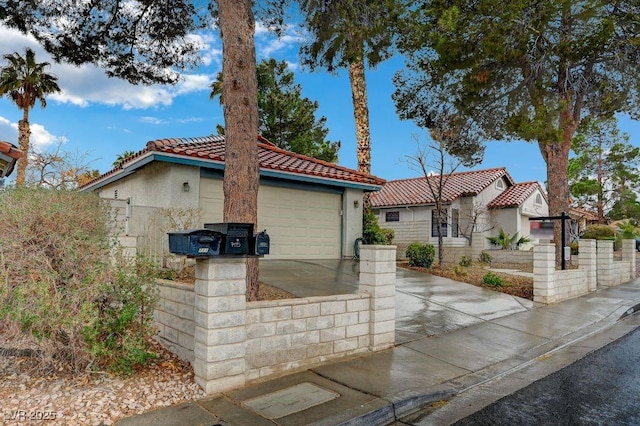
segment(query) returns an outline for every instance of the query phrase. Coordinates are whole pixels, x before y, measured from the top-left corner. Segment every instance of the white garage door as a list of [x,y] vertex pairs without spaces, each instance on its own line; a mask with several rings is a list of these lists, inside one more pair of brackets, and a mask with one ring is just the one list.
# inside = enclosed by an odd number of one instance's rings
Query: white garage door
[[[341,194],[310,191],[264,185],[260,185],[258,200],[258,231],[266,229],[271,239],[271,252],[268,258],[273,259],[337,259],[341,257],[340,241],[341,237]],[[221,180],[202,178],[200,184],[200,205],[203,210],[203,218],[205,222],[222,222],[223,189]]]

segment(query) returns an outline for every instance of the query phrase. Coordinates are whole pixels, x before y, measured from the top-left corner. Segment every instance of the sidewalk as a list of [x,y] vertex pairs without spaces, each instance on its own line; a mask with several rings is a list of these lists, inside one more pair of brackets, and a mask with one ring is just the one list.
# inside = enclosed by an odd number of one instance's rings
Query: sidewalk
[[443,401],[480,386],[495,378],[506,376],[537,364],[555,365],[559,369],[631,331],[637,327],[638,321],[618,321],[637,310],[640,303],[640,278],[620,286],[602,289],[579,298],[556,304],[538,307],[499,318],[491,319],[436,336],[419,338],[382,352],[339,361],[261,383],[251,385],[213,397],[162,409],[120,420],[116,424],[121,426],[166,425],[339,425],[384,425],[403,419],[400,424],[431,424],[421,415],[414,415],[413,420],[407,416],[434,403]]

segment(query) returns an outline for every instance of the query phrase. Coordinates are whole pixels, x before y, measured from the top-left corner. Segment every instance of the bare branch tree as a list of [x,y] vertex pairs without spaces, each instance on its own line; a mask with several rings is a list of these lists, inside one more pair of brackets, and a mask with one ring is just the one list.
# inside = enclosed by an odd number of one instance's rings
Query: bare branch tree
[[[436,132],[430,132],[433,140],[429,145],[425,146],[421,143],[418,136],[414,135],[413,137],[417,145],[417,150],[415,155],[407,155],[406,159],[409,164],[424,175],[430,193],[434,200],[435,206],[435,218],[438,242],[438,264],[442,265],[444,257],[443,237],[442,226],[448,224],[445,206],[450,204],[451,200],[447,199],[444,193],[446,186],[451,174],[462,165],[461,161],[448,154],[445,144]],[[434,225],[432,222],[432,229]]]

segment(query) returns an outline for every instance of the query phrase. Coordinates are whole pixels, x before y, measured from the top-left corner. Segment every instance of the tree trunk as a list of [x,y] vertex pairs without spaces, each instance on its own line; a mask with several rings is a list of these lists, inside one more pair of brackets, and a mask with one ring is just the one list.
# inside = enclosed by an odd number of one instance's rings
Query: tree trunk
[[17,168],[16,185],[20,186],[25,184],[26,176],[26,169],[28,164],[28,160],[30,143],[30,128],[28,120],[28,113],[25,112],[22,120],[20,120],[18,124],[19,136],[18,138],[19,142],[19,148],[24,154],[17,160]]
[[350,65],[349,72],[352,94],[356,132],[358,171],[370,174],[371,170],[370,157],[371,159],[369,116],[366,86],[364,62],[358,61]]
[[[568,163],[571,135],[569,137],[569,142],[539,142],[540,148],[543,153],[547,166],[547,181],[549,201],[549,212],[551,216],[558,216],[563,212],[568,213],[569,209],[570,199],[568,180]],[[556,260],[559,264],[563,255],[561,231],[561,221],[554,221],[554,239],[556,247]],[[565,229],[569,231],[569,225]]]
[[[225,166],[223,186],[224,194],[224,208],[223,221],[228,222],[257,223],[257,200],[259,181],[259,169],[257,143],[258,125],[257,82],[254,38],[255,24],[252,8],[252,0],[218,0],[219,21],[223,51],[223,84],[225,131]],[[247,300],[258,300],[258,258],[249,258],[247,262]]]

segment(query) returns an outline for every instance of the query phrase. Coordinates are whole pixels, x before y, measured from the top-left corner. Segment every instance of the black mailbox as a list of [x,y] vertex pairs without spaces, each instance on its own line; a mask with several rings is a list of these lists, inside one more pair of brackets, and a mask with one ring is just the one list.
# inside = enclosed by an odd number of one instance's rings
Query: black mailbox
[[190,230],[169,232],[169,252],[176,254],[185,255],[189,257],[204,257],[220,255],[223,238],[222,234],[213,230],[205,229],[192,229]]
[[250,223],[216,223],[212,224],[205,224],[204,227],[209,230],[217,232],[221,234],[223,239],[221,252],[224,254],[241,254],[239,255],[253,254],[250,245],[252,241],[254,225]]
[[254,254],[259,255],[264,255],[269,254],[270,246],[270,238],[265,230],[253,236],[253,242]]

